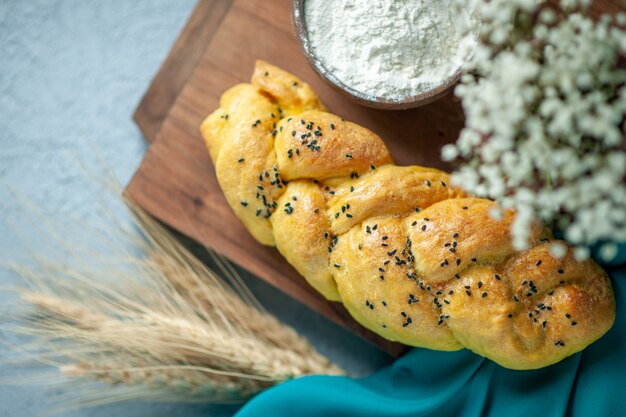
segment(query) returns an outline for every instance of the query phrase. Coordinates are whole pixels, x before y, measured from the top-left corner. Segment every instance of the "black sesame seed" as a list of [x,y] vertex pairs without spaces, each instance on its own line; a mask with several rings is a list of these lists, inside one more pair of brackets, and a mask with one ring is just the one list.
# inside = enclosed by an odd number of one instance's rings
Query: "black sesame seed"
[[459,236],[459,234],[458,233],[454,233],[453,236],[453,238],[458,238]]
[[247,207],[248,206],[248,202],[244,201],[241,201],[240,203],[243,207]]
[[557,272],[560,274],[563,274],[564,272],[564,270],[563,269],[559,269]]
[[513,315],[509,313],[507,316],[508,318],[512,318],[513,316]]
[[567,314],[566,312],[565,317],[569,319],[570,317],[571,319],[571,316],[568,312]]
[[484,298],[487,297],[488,293],[487,292],[483,292],[481,296]]
[[480,280],[477,285],[479,289],[482,287],[483,284]]
[[333,265],[335,268],[340,268],[340,265],[336,263]]
[[576,326],[577,324],[577,322],[576,321],[572,321],[571,324],[572,326]]
[[500,279],[501,281],[501,279],[500,275],[496,274],[495,273],[494,278],[499,281]]
[[238,161],[238,163],[243,163],[245,159],[244,158],[240,158]]
[[425,231],[427,227],[426,225],[423,225],[421,228],[422,231]]
[[542,264],[542,260],[538,260],[536,264],[536,266],[540,266]]

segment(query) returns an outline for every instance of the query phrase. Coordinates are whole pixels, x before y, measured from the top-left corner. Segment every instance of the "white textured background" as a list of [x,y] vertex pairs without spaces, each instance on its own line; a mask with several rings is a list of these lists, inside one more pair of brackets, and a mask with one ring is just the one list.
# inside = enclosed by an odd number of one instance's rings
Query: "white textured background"
[[[20,200],[22,194],[40,210],[44,219],[62,228],[77,246],[89,241],[88,234],[81,234],[80,222],[90,224],[98,221],[97,209],[107,197],[94,182],[86,177],[83,165],[96,172],[103,171],[105,166],[111,167],[124,185],[139,164],[147,146],[131,119],[132,112],[187,18],[194,4],[192,0],[0,0],[0,262],[28,263],[34,253],[58,257],[54,247],[40,245],[32,230],[32,214]],[[356,374],[365,374],[389,361],[388,357],[255,279],[247,279],[253,290],[270,310],[308,336],[320,350]],[[42,416],[51,408],[50,389],[26,384],[17,386],[3,384],[15,374],[8,365],[0,365],[0,417],[23,417]],[[129,403],[65,413],[61,416],[113,416],[134,417],[231,415],[235,408],[221,407]],[[3,319],[10,319],[10,304],[15,301],[10,292],[1,292],[0,300]],[[1,268],[0,283],[4,289],[17,281],[16,276]],[[0,361],[6,361],[11,353],[0,345]]]

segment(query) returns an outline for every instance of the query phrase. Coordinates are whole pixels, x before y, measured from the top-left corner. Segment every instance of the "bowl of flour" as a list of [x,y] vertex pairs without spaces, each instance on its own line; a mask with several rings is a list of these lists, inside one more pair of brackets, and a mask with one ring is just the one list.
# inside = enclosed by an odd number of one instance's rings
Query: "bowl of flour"
[[472,54],[475,44],[475,38],[466,34],[471,32],[471,16],[469,12],[454,6],[456,0],[378,0],[374,2],[363,0],[294,0],[293,11],[293,22],[303,52],[314,69],[334,88],[344,93],[354,101],[370,107],[386,109],[404,109],[416,107],[430,103],[450,92],[461,77],[463,65]]

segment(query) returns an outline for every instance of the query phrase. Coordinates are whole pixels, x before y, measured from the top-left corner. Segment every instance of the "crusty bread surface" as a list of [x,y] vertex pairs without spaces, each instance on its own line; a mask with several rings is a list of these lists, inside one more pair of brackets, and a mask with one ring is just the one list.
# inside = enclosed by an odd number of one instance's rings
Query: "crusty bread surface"
[[251,83],[236,85],[223,94],[219,108],[203,121],[201,130],[227,201],[255,239],[278,250],[312,286],[329,300],[342,302],[357,322],[388,339],[409,345],[441,350],[469,349],[511,369],[535,369],[555,363],[597,341],[612,325],[615,317],[615,304],[611,284],[605,272],[591,260],[577,261],[570,250],[560,259],[551,254],[552,236],[542,225],[535,224],[530,234],[531,249],[517,252],[511,244],[510,228],[516,214],[511,210],[500,210],[501,216],[492,216],[497,204],[489,200],[469,196],[451,184],[447,173],[435,169],[412,166],[396,166],[383,140],[371,131],[328,112],[311,88],[296,77],[267,63],[258,60]]

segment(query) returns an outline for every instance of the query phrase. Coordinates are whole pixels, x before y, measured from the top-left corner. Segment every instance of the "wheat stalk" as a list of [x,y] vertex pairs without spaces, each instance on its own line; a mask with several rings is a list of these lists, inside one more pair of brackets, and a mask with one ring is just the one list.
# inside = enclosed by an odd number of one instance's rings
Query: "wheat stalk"
[[56,366],[64,375],[79,380],[104,382],[114,387],[108,391],[96,388],[79,392],[69,400],[81,406],[133,399],[173,401],[229,402],[244,400],[270,386],[306,374],[341,374],[342,370],[314,350],[307,340],[266,312],[242,283],[233,267],[217,255],[212,254],[215,263],[230,283],[226,283],[213,271],[195,257],[168,231],[144,212],[131,204],[141,240],[132,235],[134,250],[124,250],[120,258],[94,259],[93,265],[83,259],[79,266],[44,262],[37,268],[17,267],[16,271],[29,283],[29,288],[21,291],[22,299],[37,308],[37,313],[28,316],[11,330],[31,338],[27,345],[20,346],[29,356],[36,355],[42,362]]

